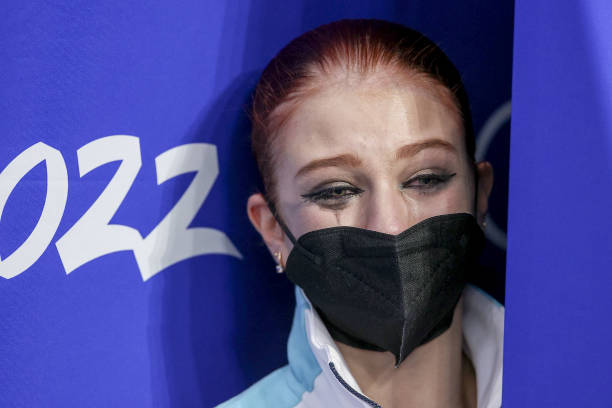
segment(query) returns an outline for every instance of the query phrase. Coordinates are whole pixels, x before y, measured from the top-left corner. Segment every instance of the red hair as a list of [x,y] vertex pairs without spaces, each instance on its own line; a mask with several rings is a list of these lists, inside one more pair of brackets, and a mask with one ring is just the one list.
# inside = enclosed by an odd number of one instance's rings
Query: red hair
[[300,99],[317,90],[331,73],[340,70],[365,76],[379,69],[391,69],[426,83],[432,89],[441,88],[456,109],[462,121],[468,155],[473,161],[475,145],[467,94],[457,69],[439,47],[421,33],[399,24],[378,20],[342,20],[324,25],[302,34],[287,45],[271,60],[264,70],[255,89],[251,110],[252,131],[251,136],[252,148],[262,179],[268,201],[274,205],[276,199],[273,169],[274,159],[272,144],[275,133],[289,117],[298,104]]

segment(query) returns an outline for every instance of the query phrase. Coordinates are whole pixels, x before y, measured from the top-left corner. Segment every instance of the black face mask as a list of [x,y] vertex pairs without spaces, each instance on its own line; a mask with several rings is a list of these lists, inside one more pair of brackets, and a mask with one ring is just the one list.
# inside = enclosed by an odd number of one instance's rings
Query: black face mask
[[288,278],[302,289],[319,313],[332,337],[338,341],[358,348],[390,352],[394,354],[397,366],[417,347],[428,342],[446,331],[451,325],[455,307],[461,295],[468,276],[475,266],[484,243],[484,234],[472,215],[464,213],[434,216],[415,225],[398,235],[392,235],[354,227],[332,227],[306,233],[296,240],[284,224],[279,222],[294,244],[285,267]]

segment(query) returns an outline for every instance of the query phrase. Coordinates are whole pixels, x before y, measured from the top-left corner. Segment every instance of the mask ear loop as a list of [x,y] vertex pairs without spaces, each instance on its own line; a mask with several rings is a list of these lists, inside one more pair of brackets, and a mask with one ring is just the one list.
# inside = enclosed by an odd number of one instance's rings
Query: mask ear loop
[[282,230],[288,237],[294,246],[298,243],[294,236],[283,221],[277,212],[276,208],[272,201],[270,200],[266,194],[262,194],[272,214],[278,223]]
[[475,216],[475,218],[477,218],[478,212],[478,185],[479,179],[476,161],[472,161],[472,165],[474,176],[474,204],[473,209]]
[[[475,188],[474,195],[474,214],[476,214],[476,219],[478,215],[478,189],[479,177],[478,172],[477,165],[476,161],[472,161],[472,165],[474,174],[474,183],[475,181],[474,188]],[[486,214],[485,212],[481,227],[484,231],[487,225],[486,220]],[[478,218],[477,221],[478,223]]]
[[[285,233],[292,243],[295,249],[297,249],[312,262],[318,265],[321,264],[322,261],[319,256],[312,253],[301,245],[296,239],[282,219],[278,213],[275,206],[265,193],[263,196],[270,210],[284,233]],[[287,262],[289,262],[289,258],[291,255],[290,253],[288,259],[287,257]]]

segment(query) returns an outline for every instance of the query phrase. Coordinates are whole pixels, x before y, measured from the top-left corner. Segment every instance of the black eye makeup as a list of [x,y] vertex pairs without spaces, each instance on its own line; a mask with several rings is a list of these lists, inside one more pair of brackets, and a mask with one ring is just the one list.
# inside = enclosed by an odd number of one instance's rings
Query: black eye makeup
[[325,207],[336,209],[343,207],[350,199],[363,193],[363,190],[350,184],[344,183],[342,184],[330,185],[319,188],[315,188],[313,192],[301,195],[304,200],[308,202],[312,202]]
[[[362,194],[364,190],[349,183],[343,182],[334,184],[326,184],[314,188],[311,192],[301,195],[305,202],[314,203],[322,207],[333,209],[341,209],[348,204],[350,200]],[[449,173],[429,171],[429,172],[419,174],[402,183],[400,187],[404,190],[413,190],[423,194],[435,193],[444,187],[448,181],[454,177],[457,173]]]
[[454,177],[457,173],[440,173],[430,172],[417,175],[402,183],[402,189],[411,189],[416,190],[422,193],[427,193],[434,192],[445,185],[448,181]]

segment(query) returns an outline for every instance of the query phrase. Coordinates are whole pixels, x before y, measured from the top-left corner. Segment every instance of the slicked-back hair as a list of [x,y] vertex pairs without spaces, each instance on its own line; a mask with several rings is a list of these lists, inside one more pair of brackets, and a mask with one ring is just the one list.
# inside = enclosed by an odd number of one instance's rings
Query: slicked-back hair
[[475,144],[468,98],[458,70],[438,46],[422,34],[403,25],[381,20],[369,19],[352,20],[341,20],[320,26],[297,37],[284,47],[268,64],[260,77],[253,96],[250,114],[252,124],[251,143],[268,201],[274,204],[276,200],[274,173],[274,151],[272,147],[276,132],[291,115],[301,99],[321,88],[334,72],[352,73],[364,76],[386,69],[418,80],[432,88],[442,88],[462,120],[467,154],[473,162]]

